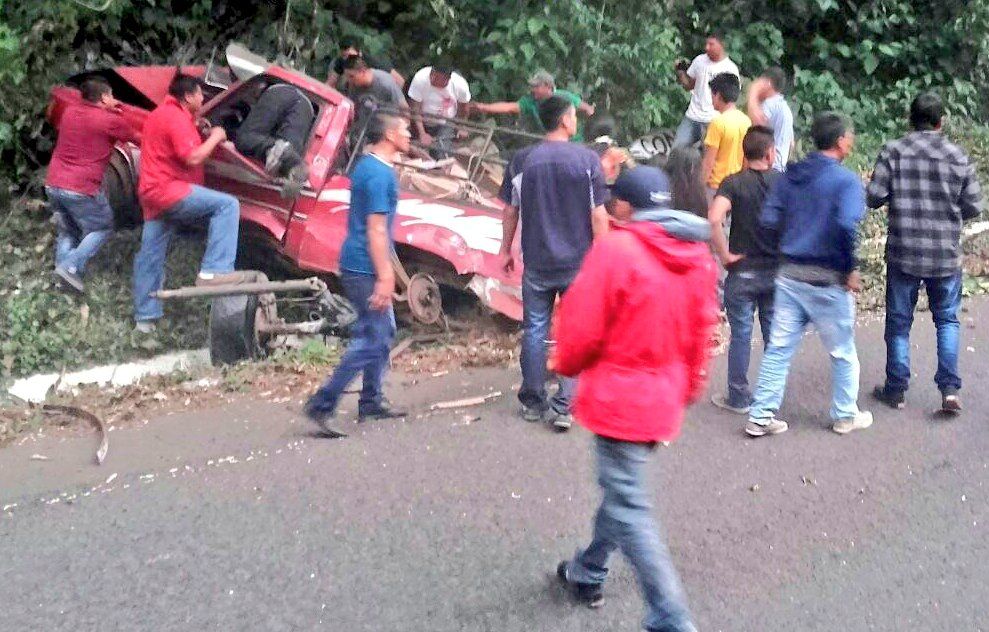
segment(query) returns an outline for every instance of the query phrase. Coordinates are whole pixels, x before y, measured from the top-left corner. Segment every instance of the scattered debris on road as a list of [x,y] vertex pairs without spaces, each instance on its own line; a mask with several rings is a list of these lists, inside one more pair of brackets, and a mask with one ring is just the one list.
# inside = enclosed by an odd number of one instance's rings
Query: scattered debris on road
[[490,399],[494,399],[502,395],[501,391],[497,391],[485,395],[455,400],[446,401],[434,403],[430,406],[430,410],[441,410],[468,407],[481,405],[485,403]]
[[108,439],[108,430],[102,419],[91,413],[78,407],[61,405],[47,404],[42,407],[43,411],[47,413],[62,413],[82,419],[87,420],[97,428],[100,433],[101,437],[95,454],[95,458],[98,465],[102,465],[106,458],[109,446]]
[[30,460],[37,461],[49,461],[50,457],[40,454],[32,454],[30,458]]

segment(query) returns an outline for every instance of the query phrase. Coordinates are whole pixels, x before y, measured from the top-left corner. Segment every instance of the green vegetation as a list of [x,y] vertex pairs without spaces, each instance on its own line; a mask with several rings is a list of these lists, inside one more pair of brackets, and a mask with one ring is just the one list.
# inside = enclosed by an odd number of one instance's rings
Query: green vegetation
[[[524,94],[526,75],[538,66],[554,71],[561,87],[571,88],[619,119],[627,136],[677,125],[689,96],[674,82],[673,61],[700,53],[708,29],[725,32],[730,52],[748,78],[772,64],[782,65],[795,80],[790,96],[796,112],[798,133],[807,129],[811,113],[828,108],[849,113],[859,132],[859,150],[850,163],[865,174],[882,142],[903,132],[906,104],[920,89],[938,89],[950,107],[950,135],[964,144],[979,162],[983,183],[989,184],[989,130],[971,122],[989,119],[989,106],[983,96],[989,85],[989,3],[954,0],[737,0],[722,3],[693,0],[431,0],[407,3],[349,0],[278,0],[262,3],[221,0],[113,0],[106,11],[96,12],[72,0],[0,2],[0,244],[0,375],[16,375],[153,352],[161,348],[200,346],[205,342],[205,304],[191,301],[169,305],[164,330],[150,341],[133,338],[129,317],[131,264],[136,242],[133,232],[118,235],[92,266],[88,322],[83,322],[77,302],[53,292],[49,279],[52,233],[44,210],[29,200],[39,198],[41,178],[54,138],[43,117],[50,87],[80,70],[111,65],[204,63],[230,40],[239,40],[254,51],[318,77],[325,76],[341,36],[361,36],[369,53],[387,53],[407,75],[439,54],[448,55],[471,82],[478,100],[500,100]],[[863,228],[867,306],[881,301],[883,215],[872,214]],[[199,252],[195,244],[180,243],[171,259],[171,282],[190,281]],[[977,291],[984,283],[974,280],[968,287]]]

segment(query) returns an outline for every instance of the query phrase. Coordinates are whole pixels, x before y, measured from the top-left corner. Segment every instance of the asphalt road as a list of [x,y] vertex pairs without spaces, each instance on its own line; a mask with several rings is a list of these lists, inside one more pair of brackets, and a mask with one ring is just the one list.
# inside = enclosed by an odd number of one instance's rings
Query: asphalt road
[[[313,439],[293,406],[246,400],[231,407],[152,420],[147,426],[113,432],[108,463],[91,466],[92,439],[50,437],[0,451],[0,507],[9,506],[0,515],[0,630],[424,630],[556,631],[637,630],[643,610],[629,567],[619,559],[605,590],[606,605],[596,612],[571,604],[551,576],[556,563],[586,541],[597,499],[588,432],[577,429],[564,436],[517,419],[511,389],[518,371],[493,369],[422,379],[395,377],[394,399],[417,411],[408,421],[371,424],[340,441]],[[862,397],[878,418],[872,429],[842,437],[827,430],[828,361],[816,339],[810,337],[796,360],[782,417],[790,421],[790,432],[776,437],[744,438],[741,420],[703,404],[691,410],[682,440],[657,452],[652,474],[658,508],[701,631],[989,631],[989,396],[987,364],[989,301],[968,303],[962,348],[965,413],[952,421],[935,417],[933,330],[925,313],[918,316],[914,365],[917,377],[905,411],[881,409]],[[859,330],[863,394],[881,379],[884,360],[881,325],[873,319]],[[481,407],[429,415],[428,403],[493,391],[506,393]],[[724,358],[714,366],[714,384],[723,384]]]

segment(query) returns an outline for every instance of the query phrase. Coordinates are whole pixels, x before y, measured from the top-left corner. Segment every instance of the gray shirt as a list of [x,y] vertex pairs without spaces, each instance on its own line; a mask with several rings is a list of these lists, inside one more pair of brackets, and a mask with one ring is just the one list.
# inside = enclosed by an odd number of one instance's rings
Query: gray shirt
[[358,115],[365,106],[365,102],[372,98],[378,105],[394,108],[407,108],[407,103],[400,89],[392,77],[388,72],[377,69],[372,69],[373,79],[369,87],[363,88],[347,84],[347,96],[354,102],[358,109]]
[[773,131],[776,151],[776,159],[772,168],[780,172],[785,171],[794,137],[793,122],[793,116],[790,108],[782,94],[777,94],[766,99],[762,104],[763,111],[768,120],[769,126]]

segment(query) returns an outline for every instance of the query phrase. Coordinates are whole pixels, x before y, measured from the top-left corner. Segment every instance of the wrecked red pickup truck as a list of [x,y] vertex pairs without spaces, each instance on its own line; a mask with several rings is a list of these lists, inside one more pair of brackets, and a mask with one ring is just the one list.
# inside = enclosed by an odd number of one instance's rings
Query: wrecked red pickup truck
[[[288,82],[312,101],[315,113],[304,154],[309,176],[301,187],[286,197],[284,184],[266,173],[262,165],[227,146],[220,146],[206,165],[206,186],[235,195],[242,205],[238,267],[251,268],[274,257],[299,277],[313,275],[331,281],[338,272],[338,256],[345,236],[350,194],[347,169],[361,148],[352,102],[325,83],[295,71],[272,65],[233,44],[227,51],[227,67],[182,67],[183,72],[203,78],[207,100],[201,116],[235,134],[238,115],[250,109],[262,86]],[[414,163],[398,167],[402,189],[395,224],[398,277],[414,319],[434,323],[443,315],[440,286],[474,293],[482,305],[513,320],[521,320],[521,269],[506,274],[496,257],[502,241],[502,206],[495,196],[503,164],[495,157],[492,135],[496,128],[460,121],[473,138],[461,144],[453,164],[441,172],[417,169]],[[108,79],[128,121],[139,129],[150,110],[163,100],[176,68],[160,67],[123,67],[81,74],[53,89],[47,117],[57,129],[66,106],[82,98],[74,86],[93,73]],[[104,186],[119,227],[137,226],[142,218],[135,194],[140,161],[140,147],[129,144],[118,146],[105,175]]]

